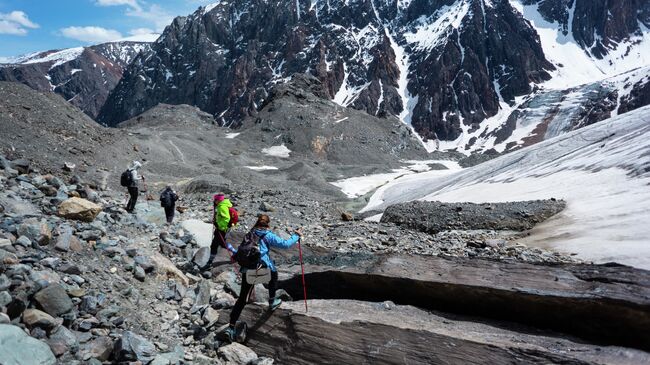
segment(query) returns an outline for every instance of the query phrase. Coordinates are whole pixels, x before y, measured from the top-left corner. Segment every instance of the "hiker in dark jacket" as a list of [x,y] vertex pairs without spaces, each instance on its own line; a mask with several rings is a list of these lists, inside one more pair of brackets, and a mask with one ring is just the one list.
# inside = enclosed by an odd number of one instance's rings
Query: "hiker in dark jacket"
[[133,161],[133,164],[127,169],[131,174],[131,181],[127,189],[130,197],[126,209],[127,212],[132,213],[135,208],[139,192],[138,185],[138,180],[144,180],[144,176],[138,175],[138,171],[142,165],[137,161]]
[[160,197],[161,205],[164,209],[167,222],[167,224],[171,225],[174,217],[176,200],[178,200],[178,196],[176,192],[172,189],[171,185],[167,185],[165,189],[161,192]]
[[[269,256],[270,248],[273,247],[285,249],[294,245],[302,235],[302,229],[296,229],[289,239],[285,240],[270,231],[270,220],[269,216],[264,214],[259,216],[257,221],[251,231],[259,238],[258,245],[260,253],[260,260],[271,272],[271,279],[268,284],[269,296],[269,310],[273,310],[280,306],[282,301],[278,298],[275,298],[276,288],[278,277],[278,273],[273,261]],[[235,327],[237,321],[248,299],[250,293],[253,286],[247,282],[245,273],[247,269],[243,267],[239,270],[243,273],[242,278],[241,290],[235,305],[232,310],[230,316],[229,326],[224,333],[232,340],[234,339],[236,334]]]

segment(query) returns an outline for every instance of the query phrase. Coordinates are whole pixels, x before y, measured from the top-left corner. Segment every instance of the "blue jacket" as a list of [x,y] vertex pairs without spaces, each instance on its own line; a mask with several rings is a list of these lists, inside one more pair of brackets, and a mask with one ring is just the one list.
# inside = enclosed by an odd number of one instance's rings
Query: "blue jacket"
[[[295,244],[299,240],[299,236],[293,233],[289,239],[285,240],[275,234],[269,230],[257,229],[256,228],[255,233],[258,237],[262,237],[259,242],[259,247],[261,256],[261,260],[267,265],[270,270],[274,272],[277,271],[273,261],[269,255],[270,247],[282,248],[283,249],[289,248]],[[242,272],[246,270],[242,268]]]

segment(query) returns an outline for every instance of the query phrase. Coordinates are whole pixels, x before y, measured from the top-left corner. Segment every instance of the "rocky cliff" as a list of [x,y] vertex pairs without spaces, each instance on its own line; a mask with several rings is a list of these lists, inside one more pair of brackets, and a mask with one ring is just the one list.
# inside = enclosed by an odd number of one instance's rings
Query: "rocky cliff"
[[[538,94],[539,90],[567,89],[588,81],[593,82],[650,63],[643,46],[648,38],[648,5],[640,1],[627,2],[622,6],[599,1],[414,0],[409,1],[343,0],[320,1],[286,0],[275,2],[250,0],[239,2],[220,2],[198,10],[189,16],[177,18],[146,54],[142,54],[129,68],[101,111],[99,121],[107,125],[114,125],[160,103],[195,105],[218,118],[219,124],[238,127],[246,116],[255,116],[268,97],[269,89],[297,72],[310,72],[326,85],[325,96],[340,104],[381,116],[391,114],[412,125],[425,140],[456,141],[454,145],[429,142],[429,148],[454,148],[470,152],[492,148],[479,141],[493,138],[496,129],[504,129],[500,134],[511,135],[517,127],[517,115],[507,118],[521,102],[515,97]],[[579,79],[576,70],[585,65],[569,63],[557,54],[563,46],[582,54],[573,62],[589,61],[595,73]],[[586,118],[592,121],[604,119],[617,106],[599,105],[601,116]],[[574,127],[585,125],[583,117]],[[604,98],[606,103],[611,103],[613,96]]]
[[237,126],[246,115],[255,115],[267,97],[270,87],[297,72],[310,72],[327,85],[326,95],[338,103],[376,115],[394,114],[412,122],[417,131],[426,138],[455,139],[463,128],[461,122],[476,129],[482,120],[497,113],[500,98],[512,101],[514,96],[531,92],[531,84],[547,80],[553,67],[545,58],[535,31],[507,1],[486,2],[477,0],[438,2],[415,1],[411,2],[336,1],[324,2],[289,1],[271,1],[223,2],[213,7],[203,8],[186,18],[176,18],[148,53],[141,55],[128,70],[101,112],[99,120],[111,126],[161,102],[193,104],[219,117],[222,124]]
[[52,91],[58,94],[93,118],[97,117],[100,109],[104,104],[111,90],[115,87],[122,77],[123,71],[138,53],[149,48],[149,43],[128,41],[107,43],[93,46],[41,52],[16,58],[9,64],[0,64],[0,81],[11,81],[23,83],[34,89],[41,91]]

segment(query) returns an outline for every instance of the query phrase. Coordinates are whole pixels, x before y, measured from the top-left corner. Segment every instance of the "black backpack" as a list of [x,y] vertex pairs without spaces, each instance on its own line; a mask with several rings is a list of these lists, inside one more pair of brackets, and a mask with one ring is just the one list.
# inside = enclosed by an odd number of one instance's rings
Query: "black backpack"
[[172,192],[168,190],[166,190],[161,193],[160,197],[161,207],[170,207],[173,205],[174,201],[173,202]]
[[125,187],[129,187],[132,185],[133,181],[133,177],[130,169],[127,169],[121,174],[121,178],[120,183],[121,181],[121,186]]
[[256,269],[263,265],[259,248],[259,241],[263,239],[268,232],[261,237],[257,236],[252,230],[245,235],[234,256],[234,258],[241,267],[249,269]]

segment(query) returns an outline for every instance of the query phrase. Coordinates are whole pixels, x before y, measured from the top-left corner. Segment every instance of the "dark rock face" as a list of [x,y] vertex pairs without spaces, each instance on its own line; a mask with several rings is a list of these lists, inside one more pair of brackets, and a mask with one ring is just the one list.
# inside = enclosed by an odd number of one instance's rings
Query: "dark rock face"
[[622,97],[619,106],[618,113],[621,114],[631,111],[650,104],[650,73],[642,79],[631,85],[631,89],[628,95]]
[[23,83],[34,89],[41,91],[52,91],[58,94],[93,118],[97,116],[109,93],[117,84],[121,78],[123,70],[133,59],[140,52],[148,49],[149,43],[131,42],[117,42],[104,44],[83,48],[77,48],[43,52],[18,59],[15,64],[6,64],[0,65],[0,81],[11,81]]
[[159,103],[190,104],[216,116],[221,124],[238,126],[245,116],[255,115],[266,99],[272,86],[297,72],[309,72],[325,84],[323,95],[343,105],[366,111],[371,115],[401,114],[403,120],[411,121],[418,132],[427,138],[454,139],[461,131],[460,121],[475,128],[486,117],[497,113],[500,97],[509,102],[514,96],[530,92],[530,84],[548,79],[553,66],[545,60],[537,35],[527,22],[505,1],[468,0],[461,3],[413,1],[406,7],[395,1],[381,2],[365,0],[316,2],[285,0],[279,2],[251,1],[222,3],[206,12],[203,8],[186,18],[177,18],[148,52],[137,57],[108,99],[99,116],[100,123],[113,125],[141,113]]
[[[506,320],[561,331],[600,343],[624,345],[647,350],[650,336],[646,330],[649,320],[646,314],[650,303],[649,279],[650,272],[615,264],[598,265],[572,264],[550,266],[471,258],[455,258],[389,255],[373,255],[341,269],[335,268],[334,264],[319,266],[306,265],[306,280],[309,284],[309,299],[351,299],[373,302],[392,301],[397,304],[412,305],[426,309]],[[278,284],[294,297],[300,297],[302,293],[301,275],[297,275]],[[254,340],[269,343],[275,340],[262,334],[255,334]],[[576,297],[575,292],[585,293]],[[584,292],[581,288],[590,288]]]
[[429,233],[436,233],[446,230],[475,230],[479,229],[524,231],[533,228],[535,224],[540,223],[563,210],[566,205],[565,201],[551,200],[544,200],[520,202],[475,204],[471,203],[449,203],[417,201],[389,206],[385,211],[380,221],[393,223]]

